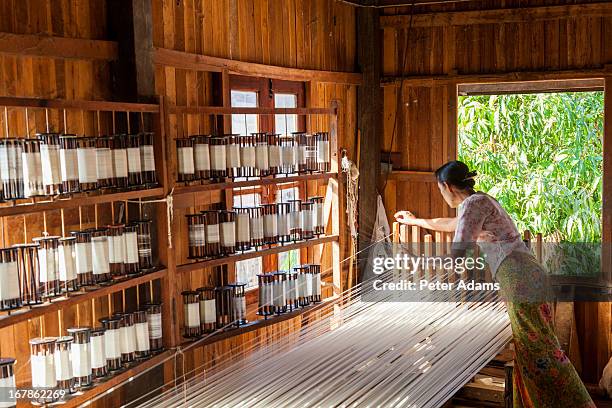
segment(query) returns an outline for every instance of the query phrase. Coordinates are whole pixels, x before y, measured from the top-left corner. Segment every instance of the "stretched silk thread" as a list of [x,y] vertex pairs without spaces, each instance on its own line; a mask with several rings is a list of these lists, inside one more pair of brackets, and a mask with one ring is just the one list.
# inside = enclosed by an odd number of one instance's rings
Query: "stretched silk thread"
[[[496,301],[481,302],[479,297],[467,302],[445,301],[444,294],[428,295],[427,302],[399,302],[388,295],[377,302],[363,302],[356,296],[343,307],[336,304],[338,311],[328,312],[326,317],[308,326],[307,331],[283,338],[250,354],[245,360],[237,361],[206,375],[205,382],[200,375],[188,381],[186,394],[166,393],[141,406],[238,406],[261,407],[306,406],[389,406],[438,407],[446,401],[499,351],[511,339],[511,332],[503,303]],[[273,297],[285,297],[280,284],[273,288]],[[312,291],[312,285],[305,281],[305,292]]]

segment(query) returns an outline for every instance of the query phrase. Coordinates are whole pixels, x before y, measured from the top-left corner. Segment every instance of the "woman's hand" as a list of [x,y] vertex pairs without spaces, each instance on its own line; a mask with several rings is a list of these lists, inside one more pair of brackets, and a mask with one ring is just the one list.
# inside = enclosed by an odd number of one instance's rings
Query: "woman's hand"
[[414,221],[417,219],[415,215],[409,211],[399,211],[394,214],[394,216],[397,222],[408,225],[415,225]]

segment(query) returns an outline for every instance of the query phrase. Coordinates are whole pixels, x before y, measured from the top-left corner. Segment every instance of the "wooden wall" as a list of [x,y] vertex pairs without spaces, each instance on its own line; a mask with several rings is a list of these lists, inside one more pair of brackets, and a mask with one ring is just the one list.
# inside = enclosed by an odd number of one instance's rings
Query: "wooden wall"
[[[350,72],[355,72],[356,45],[355,8],[330,0],[291,0],[280,2],[272,0],[153,0],[153,47],[261,64],[304,69]],[[220,73],[215,73],[160,64],[155,67],[155,93],[164,96],[168,105],[204,106],[222,103],[227,91],[220,83],[225,77]],[[339,102],[338,133],[338,148],[347,148],[350,158],[355,156],[357,86],[345,85],[310,81],[305,83],[306,107],[329,107],[333,101]],[[219,191],[183,195],[175,198],[175,216],[177,220],[175,257],[177,265],[187,262],[187,229],[184,215],[231,202],[231,191]],[[212,355],[232,354],[235,347],[261,333],[257,331],[195,349],[185,354],[186,372],[209,362]],[[167,137],[170,144],[174,138],[213,130],[215,124],[210,117],[191,115],[176,116],[171,115],[167,124]],[[209,284],[217,279],[218,270],[195,270],[180,276],[177,285],[179,290],[193,289]],[[321,263],[323,271],[330,270],[332,263],[332,244],[325,244],[320,254],[318,249],[302,251],[302,259]],[[309,131],[330,130],[329,118],[320,116],[306,118],[306,126]],[[326,182],[308,182],[308,195],[326,195]],[[257,297],[248,295],[248,320],[256,319]],[[277,336],[295,325],[290,322],[272,326],[267,330]],[[325,298],[333,294],[331,272],[327,272],[323,294]],[[342,229],[340,260],[348,256],[347,235]],[[276,255],[263,260],[267,270],[274,266]],[[173,367],[166,365],[166,379],[173,378]],[[227,271],[230,281],[234,280],[231,266]],[[183,315],[180,311],[177,317],[182,328]],[[223,124],[217,124],[217,128],[223,131]],[[345,274],[342,282],[348,282]]]
[[[383,32],[384,136],[380,141],[380,150],[400,152],[401,169],[430,172],[456,156],[456,126],[457,83],[466,82],[491,82],[516,80],[553,79],[589,76],[602,77],[612,74],[609,69],[612,59],[612,9],[610,4],[581,9],[575,5],[571,8],[531,9],[540,6],[565,5],[570,2],[555,0],[487,0],[415,7],[413,18],[409,8],[386,8],[381,14],[380,21]],[[449,216],[450,212],[431,177],[405,177],[401,180],[390,180],[383,195],[390,218],[396,210],[409,209],[421,217]],[[595,382],[610,354],[610,304],[578,306],[584,338],[582,342],[584,377],[587,381]],[[502,8],[522,8],[495,14],[470,10],[484,10]],[[605,213],[609,212],[610,193],[606,182]],[[604,230],[610,230],[609,215],[604,214]],[[607,153],[612,134],[607,131],[605,147]],[[401,88],[395,79],[403,75],[407,77]],[[610,122],[611,112],[606,112],[606,123]],[[572,4],[593,3],[573,0]]]

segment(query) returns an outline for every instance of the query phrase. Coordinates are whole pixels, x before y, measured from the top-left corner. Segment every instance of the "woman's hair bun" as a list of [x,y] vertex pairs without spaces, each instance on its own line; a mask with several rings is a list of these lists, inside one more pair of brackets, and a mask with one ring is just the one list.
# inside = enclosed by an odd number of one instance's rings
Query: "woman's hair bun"
[[477,176],[477,172],[475,171],[470,171],[466,173],[466,177],[465,180],[467,180],[475,178]]
[[452,161],[445,164],[436,170],[435,174],[438,182],[449,184],[461,189],[472,189],[475,185],[475,181],[474,179],[478,173],[475,171],[471,171],[466,164],[460,161]]

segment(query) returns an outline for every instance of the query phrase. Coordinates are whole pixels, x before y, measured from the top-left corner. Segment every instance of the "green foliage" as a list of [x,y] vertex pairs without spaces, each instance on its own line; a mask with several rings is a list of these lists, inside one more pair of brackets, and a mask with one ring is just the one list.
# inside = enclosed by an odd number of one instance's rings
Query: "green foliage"
[[556,234],[564,241],[577,242],[601,242],[603,123],[604,96],[602,92],[581,93],[477,96],[460,97],[458,113],[459,119],[459,159],[478,172],[477,189],[487,192],[497,199],[513,218],[520,231],[527,230],[541,233],[545,236]]

